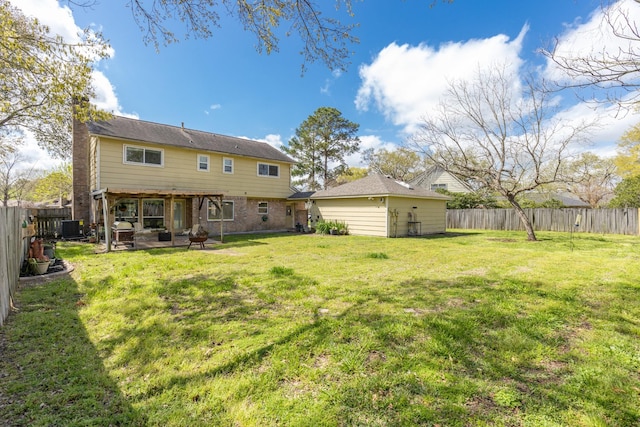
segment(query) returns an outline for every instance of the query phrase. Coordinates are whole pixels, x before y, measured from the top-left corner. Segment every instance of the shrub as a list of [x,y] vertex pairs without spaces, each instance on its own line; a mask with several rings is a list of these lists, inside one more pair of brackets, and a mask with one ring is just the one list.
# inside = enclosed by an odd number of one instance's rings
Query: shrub
[[333,230],[333,234],[346,235],[348,234],[348,226],[344,221],[331,220],[327,221],[321,220],[316,223],[316,233],[321,234],[332,234]]

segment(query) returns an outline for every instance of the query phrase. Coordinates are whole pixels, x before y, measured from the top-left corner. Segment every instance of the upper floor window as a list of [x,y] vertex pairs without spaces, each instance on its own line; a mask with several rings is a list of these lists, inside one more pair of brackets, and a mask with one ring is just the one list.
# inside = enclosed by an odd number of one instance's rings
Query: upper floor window
[[277,165],[268,164],[264,163],[258,163],[258,175],[260,176],[279,177],[279,166]]
[[431,184],[431,190],[434,191],[440,189],[447,190],[447,188],[448,188],[446,183],[439,183],[441,184],[433,183],[435,184]]
[[198,171],[203,171],[207,172],[209,171],[210,159],[209,155],[198,154],[197,159],[198,166],[197,167]]
[[154,149],[137,147],[125,145],[124,148],[124,163],[137,164],[156,166],[163,166],[163,150],[156,150]]
[[233,172],[233,159],[231,158],[223,158],[223,172],[228,174],[232,174]]

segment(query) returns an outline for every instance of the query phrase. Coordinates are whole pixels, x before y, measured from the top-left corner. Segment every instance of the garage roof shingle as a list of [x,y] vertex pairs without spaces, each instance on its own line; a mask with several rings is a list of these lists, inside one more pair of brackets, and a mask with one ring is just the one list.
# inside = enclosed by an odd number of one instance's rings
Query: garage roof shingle
[[311,197],[311,199],[336,198],[371,196],[394,196],[424,198],[449,200],[450,198],[436,192],[420,188],[414,188],[405,183],[401,183],[390,177],[379,174],[373,174],[364,178],[341,185],[340,186],[316,192]]

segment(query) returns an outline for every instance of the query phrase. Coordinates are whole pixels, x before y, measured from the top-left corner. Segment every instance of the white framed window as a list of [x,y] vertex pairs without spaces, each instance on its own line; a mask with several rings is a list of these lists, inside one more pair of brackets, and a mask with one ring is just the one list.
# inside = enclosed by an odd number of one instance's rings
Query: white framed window
[[163,166],[163,150],[132,146],[128,145],[124,145],[123,161],[127,164],[131,164],[153,166]]
[[223,173],[229,174],[233,174],[234,164],[233,159],[231,158],[223,158]]
[[209,172],[210,168],[210,156],[208,155],[202,154],[198,154],[197,157],[197,169],[198,171]]
[[268,202],[259,202],[258,205],[258,214],[268,214]]
[[442,189],[447,190],[447,188],[448,188],[446,183],[442,183],[438,184],[439,183],[432,183],[430,187],[432,191],[434,191],[438,189]]
[[258,163],[258,176],[277,177],[279,177],[279,167],[280,166],[271,164],[263,163]]
[[234,202],[226,200],[222,202],[222,212],[219,205],[208,199],[207,210],[207,221],[219,221],[222,219],[225,221],[234,221]]

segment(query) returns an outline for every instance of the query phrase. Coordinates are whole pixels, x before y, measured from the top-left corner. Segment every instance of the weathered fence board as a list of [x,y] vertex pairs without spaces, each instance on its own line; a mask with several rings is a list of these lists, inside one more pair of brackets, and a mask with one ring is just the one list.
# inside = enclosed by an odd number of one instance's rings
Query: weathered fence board
[[11,307],[12,298],[15,294],[18,284],[20,272],[20,268],[24,260],[24,244],[22,236],[22,218],[26,218],[26,214],[23,209],[12,207],[0,207],[0,326],[4,325],[4,321],[8,315]]
[[62,234],[62,221],[71,219],[71,208],[47,208],[45,209],[30,209],[29,213],[33,217],[37,236],[47,239],[58,239]]
[[[531,221],[535,231],[580,232],[610,234],[640,235],[639,212],[638,208],[604,209],[590,209],[578,208],[548,209],[537,208],[523,210]],[[447,228],[525,231],[517,213],[512,209],[453,209],[447,211]],[[576,219],[580,219],[579,224]]]

